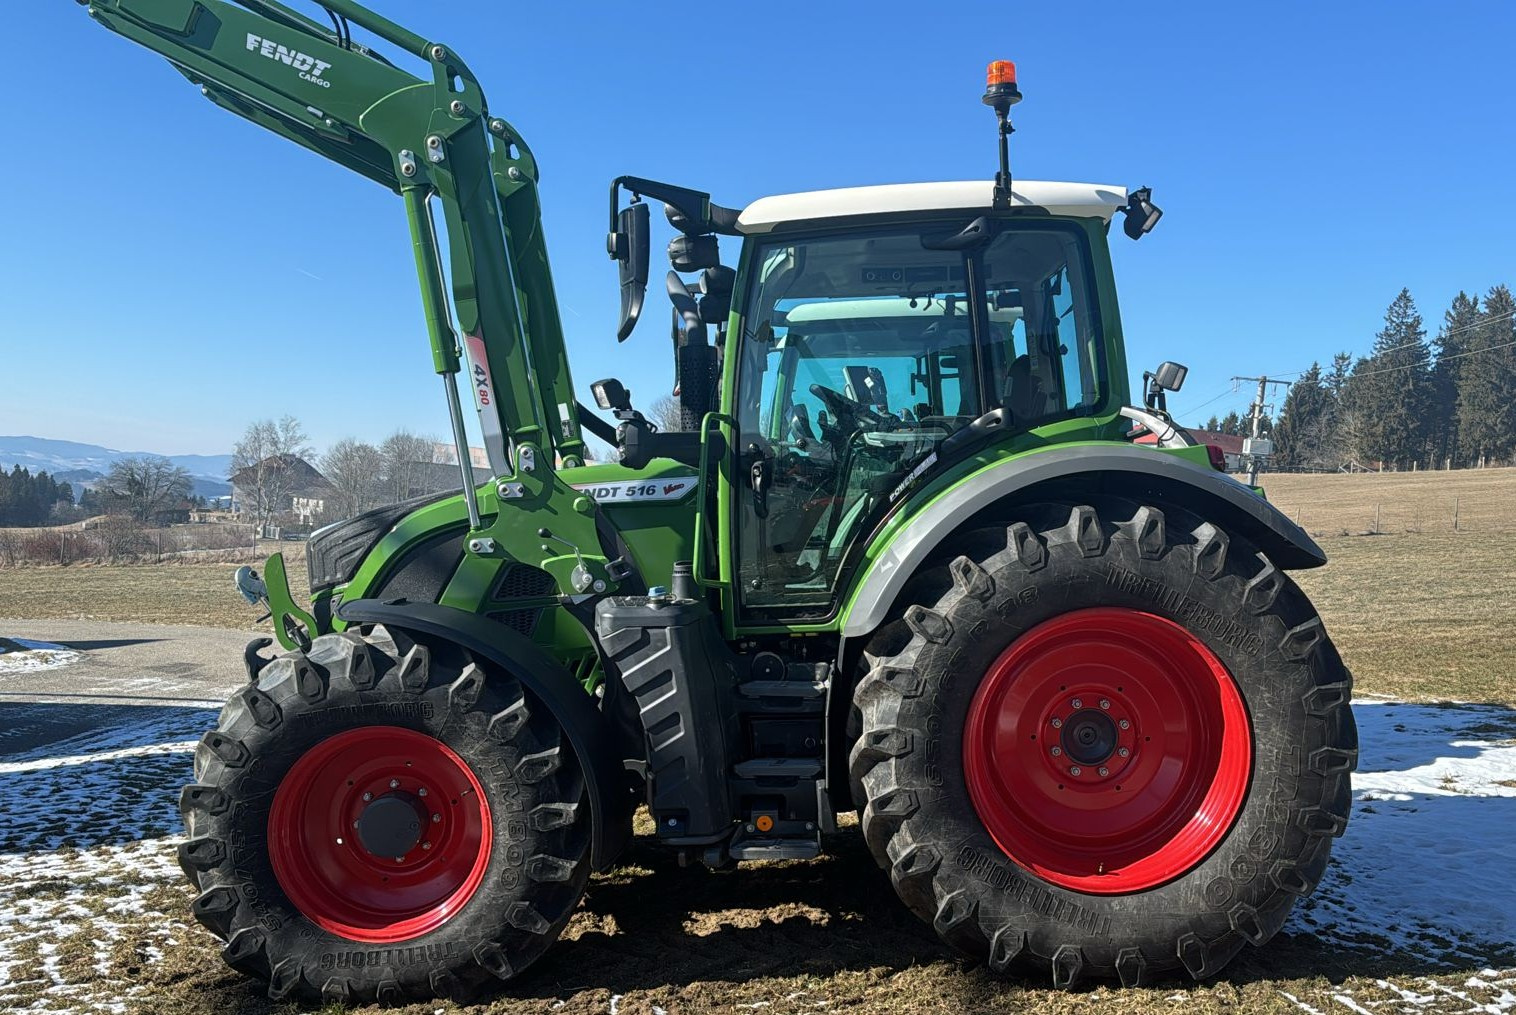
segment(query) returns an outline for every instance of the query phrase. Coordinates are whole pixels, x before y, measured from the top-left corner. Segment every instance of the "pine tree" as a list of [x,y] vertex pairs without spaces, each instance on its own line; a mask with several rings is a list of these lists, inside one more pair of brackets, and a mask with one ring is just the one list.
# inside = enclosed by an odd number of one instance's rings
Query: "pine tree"
[[1219,432],[1230,435],[1241,435],[1244,431],[1240,415],[1235,411],[1231,411],[1221,421],[1219,425]]
[[1347,410],[1354,416],[1354,447],[1360,457],[1397,467],[1409,467],[1412,463],[1427,460],[1430,429],[1428,418],[1432,403],[1430,352],[1423,323],[1409,290],[1403,288],[1387,309],[1384,326],[1377,334],[1371,356],[1356,363],[1343,392]]
[[1447,462],[1459,454],[1459,436],[1458,391],[1467,348],[1481,322],[1478,299],[1460,291],[1444,315],[1444,322],[1435,340],[1436,360],[1432,370],[1433,427],[1432,442],[1434,465]]
[[1217,416],[1213,414],[1206,423],[1204,429],[1209,432],[1219,432],[1220,422]]
[[1352,368],[1353,358],[1349,351],[1334,353],[1331,371],[1326,376],[1323,383],[1334,402],[1341,398]]
[[1491,289],[1485,298],[1478,326],[1464,337],[1467,343],[1457,377],[1457,401],[1459,452],[1471,464],[1486,464],[1508,458],[1516,448],[1516,343],[1516,302],[1507,286],[1500,285]]

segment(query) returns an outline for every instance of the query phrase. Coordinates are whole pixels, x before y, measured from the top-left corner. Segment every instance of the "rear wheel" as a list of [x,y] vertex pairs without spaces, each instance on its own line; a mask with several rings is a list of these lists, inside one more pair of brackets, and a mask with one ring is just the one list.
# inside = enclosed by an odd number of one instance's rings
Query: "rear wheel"
[[428,646],[377,628],[319,637],[308,650],[279,657],[230,702],[196,751],[196,783],[185,788],[180,805],[191,838],[180,849],[181,867],[201,891],[192,908],[198,919],[226,942],[223,957],[235,968],[267,980],[269,996],[318,998],[342,1003],[469,995],[491,979],[508,979],[540,956],[568,921],[588,879],[588,831],[580,769],[553,716],[507,675],[487,671],[454,646]]
[[1253,547],[1180,509],[1111,499],[1092,506],[1032,506],[1009,528],[969,534],[958,550],[918,576],[898,617],[874,636],[855,697],[861,726],[850,764],[868,843],[904,901],[950,942],[1002,972],[1014,963],[1038,964],[1063,986],[1083,976],[1116,976],[1131,986],[1181,966],[1196,978],[1214,974],[1246,943],[1260,944],[1278,931],[1295,899],[1312,892],[1326,864],[1331,839],[1345,828],[1357,738],[1348,703],[1351,679],[1306,598]]

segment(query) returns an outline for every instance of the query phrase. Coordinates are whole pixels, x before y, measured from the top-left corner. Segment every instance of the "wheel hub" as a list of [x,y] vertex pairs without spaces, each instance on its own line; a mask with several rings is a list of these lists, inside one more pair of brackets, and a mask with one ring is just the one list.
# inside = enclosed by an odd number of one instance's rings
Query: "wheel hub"
[[1086,766],[1098,765],[1114,756],[1117,748],[1118,726],[1109,716],[1097,710],[1082,709],[1063,721],[1061,742],[1064,754],[1074,763]]
[[964,737],[964,772],[970,797],[982,824],[1009,858],[1046,880],[1079,891],[1109,894],[1143,890],[1172,879],[1197,865],[1225,836],[1240,810],[1251,772],[1252,750],[1247,713],[1233,679],[1219,659],[1188,630],[1164,618],[1130,609],[1098,608],[1072,612],[1040,624],[1012,643],[988,670],[971,704]]
[[431,823],[431,813],[424,806],[420,797],[410,793],[399,792],[387,794],[365,805],[356,823],[359,843],[375,857],[402,858],[421,842],[423,829]]

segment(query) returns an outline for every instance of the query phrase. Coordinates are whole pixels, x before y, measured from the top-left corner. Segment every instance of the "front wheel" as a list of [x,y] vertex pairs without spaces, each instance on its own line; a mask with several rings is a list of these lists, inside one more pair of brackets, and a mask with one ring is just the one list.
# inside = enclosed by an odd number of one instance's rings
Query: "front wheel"
[[1312,892],[1326,865],[1331,839],[1345,828],[1357,744],[1349,702],[1351,679],[1304,594],[1245,541],[1178,508],[1109,500],[1090,506],[1033,505],[1009,528],[971,533],[959,545],[962,554],[925,569],[913,582],[909,605],[873,638],[855,698],[861,725],[850,766],[867,842],[907,905],[953,944],[1002,972],[1014,963],[1041,965],[1061,987],[1083,976],[1115,976],[1128,986],[1180,967],[1198,979],[1218,971],[1245,943],[1262,944],[1278,930],[1296,899]]
[[511,978],[541,955],[566,924],[588,880],[588,819],[581,771],[552,714],[507,674],[485,669],[454,646],[418,644],[380,627],[318,637],[308,651],[287,653],[270,663],[224,707],[216,730],[204,736],[195,756],[195,781],[180,798],[189,838],[180,848],[180,865],[198,889],[193,914],[225,942],[223,957],[231,966],[268,982],[268,995],[351,1003],[469,995],[487,981]]

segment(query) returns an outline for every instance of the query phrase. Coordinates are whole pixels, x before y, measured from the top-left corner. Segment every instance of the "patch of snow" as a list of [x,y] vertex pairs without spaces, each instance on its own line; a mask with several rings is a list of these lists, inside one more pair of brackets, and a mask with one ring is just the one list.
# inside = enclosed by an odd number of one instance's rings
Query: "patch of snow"
[[21,652],[0,650],[0,675],[35,672],[60,668],[75,663],[83,658],[83,653],[52,643],[27,639],[11,638],[12,642],[23,647]]
[[1509,954],[1516,935],[1516,879],[1509,876],[1516,859],[1516,711],[1502,706],[1356,701],[1361,746],[1358,771],[1353,778],[1354,807],[1345,835],[1334,843],[1331,863],[1318,891],[1295,909],[1285,929],[1335,943],[1485,961]]
[[1277,992],[1309,1015],[1324,1015],[1324,1013],[1303,1001],[1288,991],[1280,990]]
[[0,775],[6,775],[55,768],[119,760],[124,758],[173,753],[193,753],[199,741],[188,740],[162,744],[142,745],[95,753],[15,762],[0,762]]
[[1343,993],[1333,993],[1333,999],[1358,1015],[1373,1015],[1373,1013],[1361,1006],[1348,995]]

